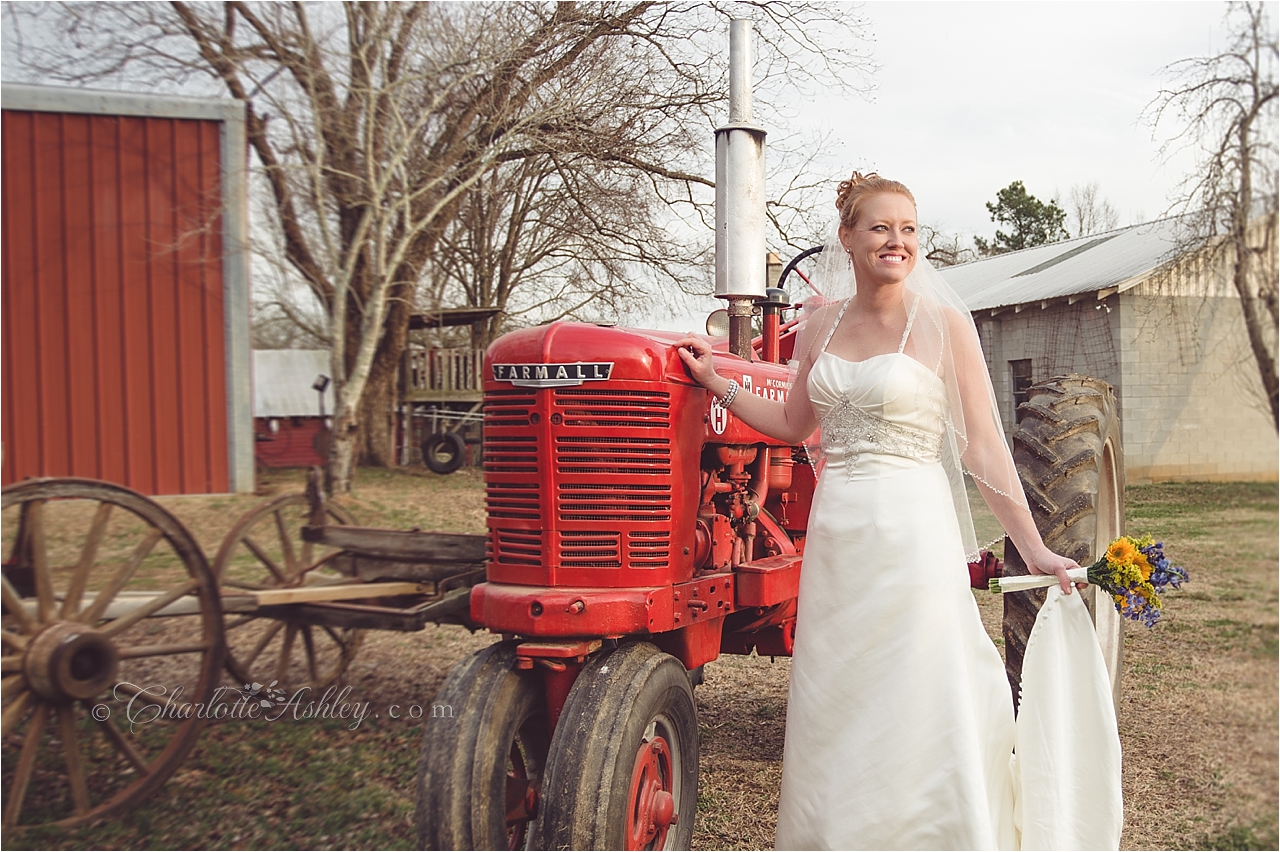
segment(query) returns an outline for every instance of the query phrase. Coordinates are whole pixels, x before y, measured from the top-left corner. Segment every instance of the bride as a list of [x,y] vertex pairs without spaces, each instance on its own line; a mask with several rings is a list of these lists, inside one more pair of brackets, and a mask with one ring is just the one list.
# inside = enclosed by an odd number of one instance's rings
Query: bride
[[1065,572],[1077,564],[1048,550],[1036,529],[1002,432],[991,383],[974,324],[963,303],[919,254],[916,208],[912,193],[899,182],[856,173],[838,189],[839,224],[821,257],[820,282],[827,302],[808,316],[794,349],[792,390],[784,404],[739,391],[738,384],[715,373],[709,343],[691,336],[676,344],[690,374],[751,428],[796,446],[820,427],[823,461],[806,535],[789,697],[777,842],[781,849],[884,848],[1017,848],[1019,816],[1011,759],[1015,738],[1014,708],[999,653],[983,630],[965,566],[978,552],[962,475],[967,472],[1033,573],[1057,575],[1064,596],[1073,589]]

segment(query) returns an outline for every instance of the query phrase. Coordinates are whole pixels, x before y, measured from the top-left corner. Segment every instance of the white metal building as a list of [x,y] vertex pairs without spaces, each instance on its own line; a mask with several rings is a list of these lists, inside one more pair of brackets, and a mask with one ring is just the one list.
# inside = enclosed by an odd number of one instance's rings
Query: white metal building
[[1225,263],[1211,264],[1198,255],[1177,255],[1177,219],[1169,219],[1028,249],[940,270],[973,312],[1008,431],[1022,393],[1032,383],[1066,373],[1084,373],[1113,385],[1121,404],[1122,435],[1128,481],[1277,479],[1277,435],[1245,333],[1241,308]]

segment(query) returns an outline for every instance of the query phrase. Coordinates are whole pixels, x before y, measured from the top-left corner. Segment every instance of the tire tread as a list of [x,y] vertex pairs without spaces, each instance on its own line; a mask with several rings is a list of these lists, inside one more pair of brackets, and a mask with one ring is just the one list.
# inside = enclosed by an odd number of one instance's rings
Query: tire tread
[[[1052,379],[1029,388],[1027,401],[1018,407],[1019,423],[1013,435],[1013,454],[1034,520],[1047,548],[1083,564],[1092,559],[1097,530],[1098,493],[1102,483],[1103,456],[1108,440],[1112,442],[1121,496],[1123,492],[1123,463],[1120,454],[1119,424],[1114,391],[1102,381],[1084,376],[1074,375]],[[1044,590],[1004,595],[1004,634],[1007,672],[1016,705],[1019,697],[1022,661],[1028,636],[1045,597]],[[1028,569],[1011,541],[1005,540],[1005,570],[1008,575],[1026,574]]]

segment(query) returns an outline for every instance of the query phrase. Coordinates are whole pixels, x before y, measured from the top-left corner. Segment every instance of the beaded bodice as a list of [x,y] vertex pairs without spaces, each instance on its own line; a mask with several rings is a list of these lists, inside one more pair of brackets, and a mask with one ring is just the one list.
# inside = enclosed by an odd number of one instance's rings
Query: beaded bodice
[[935,463],[940,457],[944,425],[937,413],[945,404],[945,393],[942,383],[922,365],[907,355],[892,353],[853,363],[824,352],[810,372],[810,395],[821,424],[822,450],[829,463],[842,462],[852,470],[863,455],[887,455],[922,463]]
[[899,351],[875,356],[856,362],[848,361],[824,351],[816,360],[809,374],[809,395],[821,425],[822,450],[828,464],[844,464],[852,477],[860,462],[869,457],[889,457],[897,463],[929,464],[939,462],[945,425],[941,414],[946,410],[946,387],[933,372],[902,351],[915,313],[912,309]]

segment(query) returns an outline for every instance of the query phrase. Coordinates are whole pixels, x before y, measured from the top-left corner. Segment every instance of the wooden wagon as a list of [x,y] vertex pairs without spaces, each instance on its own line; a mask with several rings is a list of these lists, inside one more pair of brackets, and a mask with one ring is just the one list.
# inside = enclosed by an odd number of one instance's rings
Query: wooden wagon
[[210,561],[181,522],[159,504],[123,486],[88,479],[33,479],[4,489],[3,642],[3,827],[55,824],[64,827],[84,825],[132,807],[164,784],[190,752],[207,721],[229,715],[256,716],[265,704],[306,687],[318,690],[337,680],[349,666],[367,629],[419,631],[430,621],[467,624],[469,588],[484,578],[485,536],[359,528],[344,509],[325,502],[314,472],[307,493],[284,494],[240,517]]

